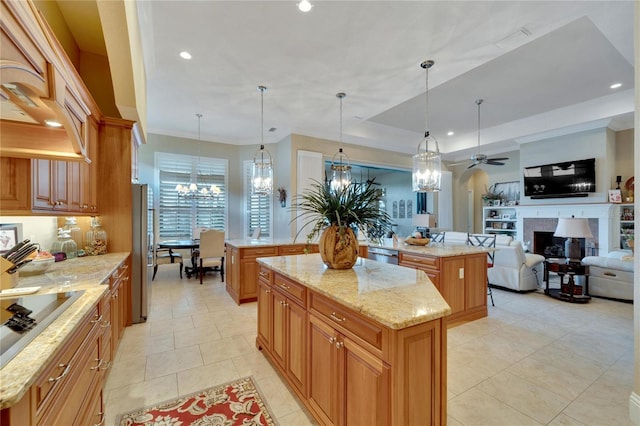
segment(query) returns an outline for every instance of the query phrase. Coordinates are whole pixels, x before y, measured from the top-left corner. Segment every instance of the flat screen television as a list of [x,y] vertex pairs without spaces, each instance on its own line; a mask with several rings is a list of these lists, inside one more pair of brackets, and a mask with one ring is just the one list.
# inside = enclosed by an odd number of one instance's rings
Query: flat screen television
[[524,184],[525,196],[529,196],[533,199],[544,198],[585,197],[590,193],[596,192],[595,175],[595,158],[529,167],[524,168]]

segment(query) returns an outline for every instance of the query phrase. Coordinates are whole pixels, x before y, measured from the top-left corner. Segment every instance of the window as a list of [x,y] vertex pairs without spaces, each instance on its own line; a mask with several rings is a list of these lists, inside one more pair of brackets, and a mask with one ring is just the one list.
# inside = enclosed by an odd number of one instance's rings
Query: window
[[[159,192],[158,219],[158,225],[159,239],[176,238],[191,238],[193,227],[199,227],[226,230],[227,194],[227,182],[228,160],[184,155],[172,153],[156,153],[156,166]],[[187,185],[191,182],[197,182],[199,186],[207,186],[216,185],[222,192],[213,198],[191,199],[180,198],[175,188],[177,184]]]
[[272,195],[262,196],[256,195],[252,195],[251,186],[251,169],[252,161],[244,161],[245,176],[244,180],[245,194],[245,213],[246,211],[245,232],[246,236],[251,236],[255,229],[260,228],[260,237],[269,237],[272,235],[271,228],[272,206]]

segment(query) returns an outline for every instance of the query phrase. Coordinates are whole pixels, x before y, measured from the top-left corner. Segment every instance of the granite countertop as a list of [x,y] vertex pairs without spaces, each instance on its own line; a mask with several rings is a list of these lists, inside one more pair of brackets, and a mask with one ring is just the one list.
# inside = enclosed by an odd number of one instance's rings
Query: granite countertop
[[495,251],[498,249],[492,248],[452,244],[448,245],[421,246],[417,245],[411,245],[401,242],[394,244],[377,244],[369,243],[368,247],[378,247],[388,249],[396,250],[407,253],[428,255],[440,257],[447,257],[464,255],[485,252]]
[[355,311],[392,329],[401,329],[443,317],[452,313],[449,306],[423,271],[359,258],[352,269],[342,270],[329,269],[323,263],[319,254],[258,258],[258,262]]
[[[109,289],[108,285],[101,285],[127,257],[130,253],[109,253],[109,254],[72,259],[56,263],[43,275],[39,275],[19,278],[17,287],[26,287],[39,286],[43,287],[35,295],[80,290],[84,290],[83,294],[76,300],[58,317],[12,359],[0,369],[0,410],[9,407],[17,403],[28,390],[77,326]],[[74,277],[71,288],[59,289],[60,280],[66,280],[70,277]]]

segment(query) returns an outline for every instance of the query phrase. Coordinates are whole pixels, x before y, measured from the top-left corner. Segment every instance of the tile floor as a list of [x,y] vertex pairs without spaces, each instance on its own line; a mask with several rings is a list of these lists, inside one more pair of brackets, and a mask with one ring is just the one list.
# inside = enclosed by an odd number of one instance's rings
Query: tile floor
[[[489,306],[489,317],[450,329],[448,335],[448,425],[516,426],[523,425],[571,425],[616,426],[631,425],[628,415],[628,399],[632,389],[633,353],[633,305],[594,298],[588,305],[576,305],[554,300],[539,293],[518,294],[494,289],[495,307]],[[273,414],[281,425],[299,426],[313,423],[270,365],[255,347],[256,303],[237,306],[227,294],[218,275],[208,275],[203,286],[193,279],[179,279],[177,271],[167,265],[161,268],[152,284],[152,308],[147,322],[126,328],[105,388],[106,425],[114,425],[118,414],[249,375],[254,376]]]

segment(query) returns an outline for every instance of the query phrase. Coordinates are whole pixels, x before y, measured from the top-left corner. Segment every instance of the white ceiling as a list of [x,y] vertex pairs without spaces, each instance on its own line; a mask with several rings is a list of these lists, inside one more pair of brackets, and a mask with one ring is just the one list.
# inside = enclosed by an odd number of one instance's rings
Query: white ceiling
[[[634,105],[633,88],[633,1],[312,1],[313,9],[307,14],[298,11],[295,1],[138,1],[138,8],[148,88],[148,132],[197,138],[197,113],[202,113],[201,139],[232,144],[258,144],[260,140],[260,94],[255,87],[262,84],[269,88],[264,96],[265,143],[277,142],[291,133],[340,140],[338,91],[347,93],[343,101],[343,142],[414,153],[425,127],[425,73],[419,63],[430,58],[436,63],[429,73],[429,125],[447,159],[458,161],[477,151],[477,98],[483,98],[481,142],[482,152],[490,155],[516,149],[518,144],[546,136],[605,126],[619,130],[632,127]],[[186,49],[194,58],[186,61],[178,54]],[[608,88],[615,81],[624,84],[618,90]]]

